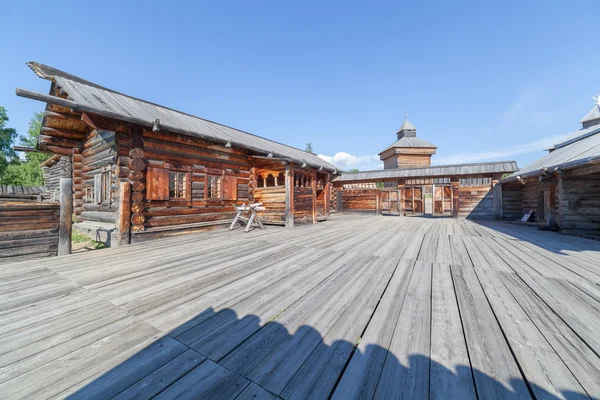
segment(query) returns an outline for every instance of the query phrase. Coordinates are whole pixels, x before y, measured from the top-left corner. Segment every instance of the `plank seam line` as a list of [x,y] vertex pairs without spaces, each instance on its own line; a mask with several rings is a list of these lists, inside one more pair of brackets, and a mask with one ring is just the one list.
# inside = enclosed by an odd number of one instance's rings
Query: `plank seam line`
[[593,347],[589,345],[589,343],[574,330],[554,309],[554,308],[549,305],[542,297],[538,295],[536,291],[521,277],[520,273],[516,272],[516,274],[523,283],[523,284],[527,286],[536,297],[542,302],[568,327],[596,356],[600,357],[600,355]]
[[477,384],[474,375],[470,352],[466,336],[465,329],[461,312],[460,306],[456,292],[456,288],[454,280],[454,276],[452,273],[452,269],[453,265],[450,265],[450,274],[452,282],[453,290],[454,295],[457,306],[458,311],[461,324],[461,329],[467,352],[467,356],[468,356],[472,380],[475,391],[475,395],[478,400],[479,398],[479,394],[477,388]]
[[[244,276],[229,283],[220,286],[204,294],[207,294],[220,289],[236,282],[240,281],[245,278],[257,272],[263,271],[264,269],[274,267],[277,262],[273,262],[273,264],[269,264],[265,267],[253,272],[253,273]],[[255,292],[250,293],[246,296],[240,299],[234,303],[227,307],[229,309],[243,301],[249,298],[266,289],[266,287]],[[282,276],[271,284],[272,285],[277,283],[284,279],[288,278],[293,274],[301,270],[302,268],[297,269],[299,270],[292,271]],[[199,325],[198,324],[191,327],[184,331],[177,334],[179,336],[185,333]],[[221,310],[208,319],[200,323],[202,323],[209,320],[225,310]],[[172,331],[165,334],[169,336],[175,338],[172,334]],[[290,257],[286,257],[285,259],[294,257],[291,255]],[[198,296],[200,297],[204,295]]]
[[[376,279],[377,265],[375,261],[380,259],[377,255],[371,259],[373,260],[372,264],[375,264],[374,270],[371,277],[367,280],[365,282],[358,293],[361,294],[363,290],[367,287],[370,281]],[[358,297],[355,297],[344,310],[336,320],[331,329],[324,334],[320,344],[324,342],[326,336],[330,333],[334,326],[344,315],[349,309],[356,299]],[[314,352],[317,350],[318,346],[316,346],[311,352],[309,356],[305,360],[297,370],[292,377],[288,382],[282,391],[282,394],[293,379],[307,362]],[[338,377],[335,384],[334,383],[333,390],[337,385],[337,383],[343,374],[344,369],[345,370],[346,366],[343,367],[342,373]],[[357,345],[355,344],[346,364],[348,363]],[[394,266],[394,270],[391,275],[392,277],[398,264],[397,263],[395,268]],[[373,313],[366,324],[371,320]],[[364,329],[363,331],[360,337],[364,334]],[[377,306],[380,300],[379,298],[378,302],[376,306]],[[332,392],[328,395],[331,396]]]
[[[593,398],[591,394],[587,392],[585,387],[561,356],[559,352],[557,352],[555,348],[550,341],[549,341],[544,333],[530,316],[520,303],[508,286],[505,281],[498,277],[502,284],[507,290],[515,301],[523,311],[527,317],[535,327],[540,334],[544,339],[549,346],[554,352],[574,378],[579,384],[586,394],[591,398]],[[552,313],[556,314],[554,310],[550,309]],[[539,298],[535,293],[533,294]]]
[[[416,260],[413,260],[411,268],[410,275],[407,279],[408,280],[407,284],[406,291],[402,299],[402,303],[400,306],[398,313],[398,318],[394,325],[394,329],[390,338],[390,343],[386,350],[385,357],[382,364],[382,368],[377,379],[375,386],[375,394],[377,390],[381,376],[383,373],[383,369],[387,360],[387,358],[390,354],[389,347],[390,346],[394,336],[400,320],[400,314],[402,310],[406,297],[408,294],[408,288],[413,275],[415,270]],[[386,290],[387,292],[387,285]],[[422,241],[421,244],[422,246]]]
[[[395,267],[393,272],[390,276],[386,285],[379,298],[367,323],[361,333],[359,337],[362,338],[369,326],[387,290],[392,279],[396,272],[401,260],[398,260]],[[345,364],[343,368],[329,394],[328,398],[330,398],[338,387],[339,383],[344,375],[347,368],[355,353],[358,346],[355,345]],[[412,276],[412,270],[411,273]]]
[[[535,399],[536,397],[530,383],[527,379],[525,374],[515,353],[511,346],[506,334],[503,329],[497,316],[495,311],[490,302],[487,294],[484,289],[479,277],[475,270],[474,265],[472,265],[473,271],[483,293],[486,299],[486,301],[491,311],[503,337],[511,353],[512,357],[520,372],[522,378],[529,392],[532,399]],[[468,258],[471,258],[470,253]],[[472,264],[474,262],[471,260]]]
[[[308,291],[303,295],[291,304],[286,307],[286,310],[290,308],[306,296],[317,288],[321,286],[326,281],[334,274],[342,268],[349,262],[353,259],[349,259],[346,263],[343,264],[321,280],[318,284],[314,286]],[[241,346],[247,341],[267,326],[271,322],[268,322],[262,326],[255,332],[247,337],[228,352],[221,357],[217,360],[212,360],[218,363],[225,358],[234,351]]]
[[523,370],[511,346],[506,334],[503,329],[497,316],[495,311],[490,302],[487,294],[483,287],[479,277],[475,269],[475,265],[471,256],[462,239],[461,242],[465,248],[470,261],[471,261],[471,267],[476,278],[485,297],[487,303],[498,326],[508,348],[511,353],[512,357],[520,372],[522,378],[526,385],[531,397],[535,399],[534,392],[528,380],[527,380]]
[[430,263],[431,265],[430,282],[430,313],[429,336],[429,363],[428,379],[429,383],[427,388],[428,392],[428,398],[432,397],[431,396],[431,373],[432,359],[431,355],[432,343],[432,337],[433,315],[433,287],[434,263]]

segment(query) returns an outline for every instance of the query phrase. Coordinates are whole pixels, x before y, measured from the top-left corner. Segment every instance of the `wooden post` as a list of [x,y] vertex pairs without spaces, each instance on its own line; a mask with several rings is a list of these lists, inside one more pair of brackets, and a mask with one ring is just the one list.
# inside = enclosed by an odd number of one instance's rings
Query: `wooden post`
[[325,214],[328,218],[330,215],[330,211],[331,191],[330,174],[328,173],[327,172],[324,183],[325,184],[324,189],[325,193],[325,197],[324,201],[325,205]]
[[130,244],[131,240],[130,233],[131,205],[131,186],[129,182],[119,182],[119,190],[120,194],[119,201],[119,208],[118,217],[116,222],[117,234],[117,240],[116,245],[119,246]]
[[502,185],[496,180],[492,180],[493,196],[493,202],[494,218],[497,220],[503,220],[502,197]]
[[59,232],[58,256],[64,255],[71,254],[72,217],[73,211],[73,195],[72,178],[60,178],[60,192],[59,199],[60,203]]
[[311,173],[311,179],[312,201],[312,214],[313,224],[317,224],[317,203],[316,205],[317,197],[317,177],[316,170],[313,169]]
[[453,202],[453,218],[458,218],[459,212],[459,182],[458,178],[454,179],[454,177],[451,182],[452,186]]
[[376,215],[379,215],[381,211],[380,206],[381,194],[381,190],[377,190],[375,198],[376,204]]
[[294,196],[294,173],[292,165],[290,163],[286,164],[285,183],[285,228],[293,228],[294,226],[293,204]]
[[337,192],[336,207],[337,212],[343,212],[343,188],[338,188]]

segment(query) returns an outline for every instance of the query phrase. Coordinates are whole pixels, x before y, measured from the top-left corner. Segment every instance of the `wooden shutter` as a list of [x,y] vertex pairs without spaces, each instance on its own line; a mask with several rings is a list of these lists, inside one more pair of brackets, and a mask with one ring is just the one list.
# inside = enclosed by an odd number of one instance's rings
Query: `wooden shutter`
[[223,200],[237,200],[237,177],[229,175],[223,175],[222,181],[223,187]]
[[94,204],[98,204],[102,203],[102,175],[101,173],[94,175],[94,190],[93,188],[94,196]]
[[170,175],[168,169],[152,167],[147,167],[146,184],[146,196],[148,200],[169,200],[169,181]]

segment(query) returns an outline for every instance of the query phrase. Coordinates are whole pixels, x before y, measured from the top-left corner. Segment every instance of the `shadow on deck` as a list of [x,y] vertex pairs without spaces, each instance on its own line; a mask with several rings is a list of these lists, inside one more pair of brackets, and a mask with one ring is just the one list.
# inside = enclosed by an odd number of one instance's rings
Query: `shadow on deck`
[[[456,365],[452,370],[433,360],[426,354],[411,354],[402,362],[389,350],[379,345],[366,343],[355,344],[340,339],[327,344],[327,334],[305,324],[292,333],[275,320],[261,326],[259,317],[250,314],[239,318],[231,308],[218,311],[208,309],[199,315],[92,381],[71,395],[69,399],[92,398],[137,398],[256,399],[356,398],[459,399],[491,398],[500,399],[540,398],[549,399],[588,399],[587,394],[563,390],[556,396],[533,384],[520,379],[511,380],[508,387],[482,372],[467,365]],[[239,332],[244,332],[247,338],[238,341]],[[224,343],[223,335],[229,337]]]

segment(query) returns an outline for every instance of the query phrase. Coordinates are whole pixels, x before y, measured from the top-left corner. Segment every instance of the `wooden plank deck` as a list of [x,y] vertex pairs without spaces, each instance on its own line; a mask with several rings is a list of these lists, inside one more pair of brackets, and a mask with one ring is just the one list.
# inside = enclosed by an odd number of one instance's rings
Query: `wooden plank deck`
[[368,398],[503,399],[512,398],[576,399],[600,397],[600,243],[509,224],[461,220],[350,215],[338,215],[326,222],[288,230],[276,227],[250,232],[212,231],[56,258],[24,261],[0,266],[0,399],[66,398],[199,398],[245,399]]

